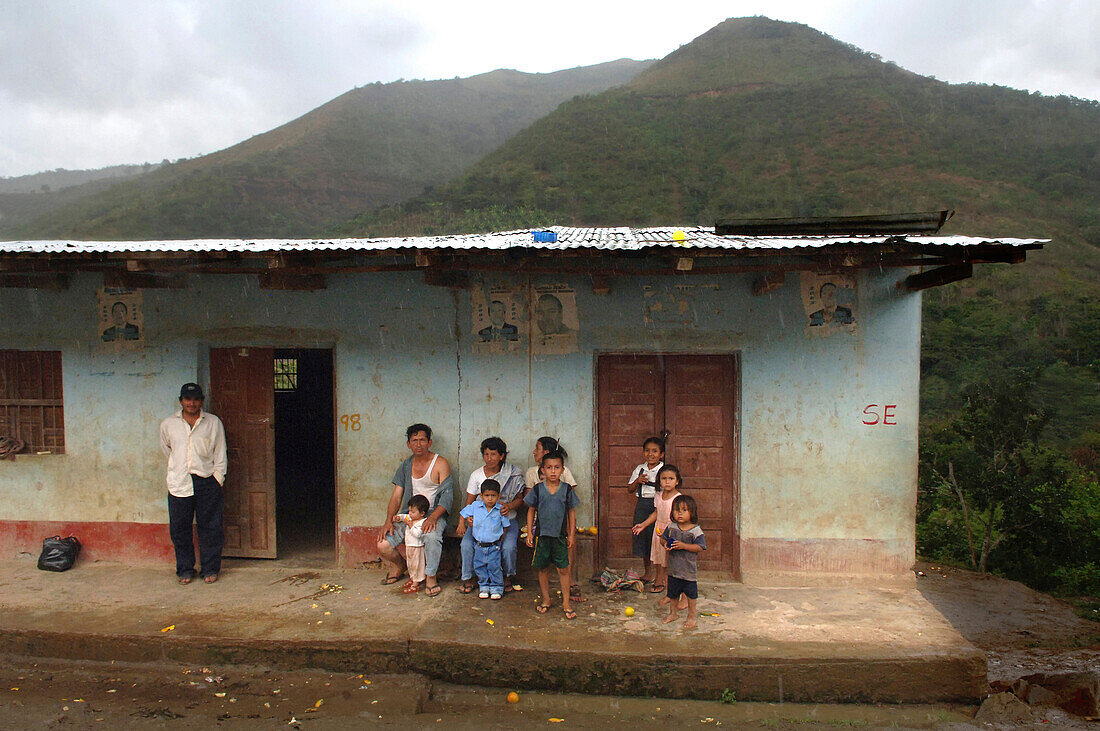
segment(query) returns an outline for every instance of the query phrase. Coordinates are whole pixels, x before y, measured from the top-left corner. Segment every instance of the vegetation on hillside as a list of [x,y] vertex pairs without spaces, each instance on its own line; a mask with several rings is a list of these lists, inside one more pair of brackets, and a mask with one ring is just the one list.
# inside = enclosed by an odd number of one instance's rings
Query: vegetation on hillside
[[170,164],[137,180],[94,192],[58,209],[33,211],[47,214],[28,222],[29,215],[12,216],[0,198],[0,235],[29,238],[144,239],[150,238],[312,236],[355,213],[407,198],[452,178],[528,124],[575,95],[601,91],[629,80],[649,63],[625,60],[545,74],[532,74],[502,70],[463,79],[379,83],[355,89],[292,122],[217,153]]
[[[1095,547],[1100,505],[1095,467],[1100,428],[1100,179],[1100,104],[976,84],[951,85],[920,77],[800,25],[750,18],[726,22],[650,67],[624,87],[570,101],[522,132],[450,184],[417,198],[361,215],[337,229],[341,233],[372,236],[429,234],[541,225],[711,224],[716,218],[832,215],[951,208],[958,212],[943,232],[1054,239],[1023,266],[983,266],[973,279],[925,293],[922,362],[922,485],[918,548],[932,558],[970,563],[1048,588],[1100,593],[1100,569],[1085,559]],[[1014,450],[1012,471],[976,439],[974,423],[990,406],[978,397],[1015,381],[1028,375],[1017,411],[1044,415]],[[950,459],[970,506],[964,509],[946,476],[943,460]],[[967,535],[981,535],[976,552],[969,552]]]

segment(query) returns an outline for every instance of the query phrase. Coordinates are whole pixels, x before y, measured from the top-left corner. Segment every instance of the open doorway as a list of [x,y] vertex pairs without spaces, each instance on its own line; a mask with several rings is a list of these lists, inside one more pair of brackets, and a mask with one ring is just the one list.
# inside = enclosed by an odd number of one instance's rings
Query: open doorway
[[334,393],[333,354],[330,349],[275,349],[274,354],[275,391],[274,401],[277,546],[279,559],[306,566],[332,566],[335,562],[335,539],[336,535]]

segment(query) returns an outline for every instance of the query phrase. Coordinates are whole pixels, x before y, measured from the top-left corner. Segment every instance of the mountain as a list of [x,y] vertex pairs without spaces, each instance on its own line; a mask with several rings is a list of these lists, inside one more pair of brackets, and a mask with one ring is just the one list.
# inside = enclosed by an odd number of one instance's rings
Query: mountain
[[544,74],[500,70],[464,79],[379,83],[357,88],[289,123],[219,152],[167,165],[139,179],[93,192],[31,221],[4,226],[4,201],[0,198],[0,233],[6,237],[135,239],[216,236],[308,236],[364,210],[399,201],[452,178],[526,126],[573,96],[596,93],[628,81],[651,62],[626,60]]
[[1100,236],[1100,104],[974,84],[952,85],[916,75],[806,26],[760,18],[730,19],[654,64],[623,87],[570,101],[515,136],[451,183],[424,197],[358,218],[340,228],[341,232],[373,235],[461,230],[491,211],[504,219],[534,215],[533,223],[624,225],[713,222],[716,218],[853,214],[903,210],[956,209],[949,231],[1003,235],[1056,237],[1059,245],[1036,259],[1080,266],[1097,278]]
[[1100,207],[1100,106],[1095,101],[1038,95],[996,86],[945,83],[914,74],[806,26],[760,18],[729,19],[651,66],[624,86],[569,101],[515,136],[452,182],[425,195],[360,215],[333,230],[333,234],[373,236],[430,234],[549,225],[711,224],[718,218],[835,215],[949,209],[957,211],[942,232],[1052,238],[1053,242],[1023,265],[982,267],[973,279],[925,292],[922,356],[922,421],[932,423],[959,410],[968,386],[994,374],[1023,371],[1035,376],[1037,405],[1052,415],[1045,436],[1059,445],[1100,442]]

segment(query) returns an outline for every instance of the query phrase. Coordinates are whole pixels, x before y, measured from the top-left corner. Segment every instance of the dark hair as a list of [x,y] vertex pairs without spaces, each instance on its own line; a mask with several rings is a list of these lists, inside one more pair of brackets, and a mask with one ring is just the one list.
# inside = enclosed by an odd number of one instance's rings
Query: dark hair
[[411,439],[413,435],[419,432],[424,432],[428,440],[432,440],[432,431],[430,427],[422,423],[416,423],[406,428],[406,437],[407,441]]
[[552,450],[545,453],[541,461],[541,464],[544,464],[547,459],[557,459],[561,461],[564,467],[565,459],[565,455],[563,450]]
[[659,437],[651,436],[646,439],[643,443],[643,449],[651,443],[656,444],[663,455],[665,451],[665,444],[664,440]]
[[658,472],[657,476],[658,486],[660,483],[660,478],[663,473],[669,471],[675,473],[677,480],[676,488],[682,488],[683,484],[683,479],[678,468],[674,465],[666,463]]
[[498,481],[493,479],[486,479],[481,483],[480,490],[481,493],[490,492],[500,493],[500,485]]
[[689,517],[692,523],[698,523],[697,512],[697,504],[692,496],[681,494],[674,498],[670,509],[675,510],[679,507],[686,508],[689,513]]
[[500,438],[495,436],[491,436],[482,441],[480,447],[480,451],[483,456],[486,450],[492,450],[497,452],[501,455],[502,459],[506,459],[507,455],[507,444]]
[[553,453],[554,452],[558,453],[564,462],[568,455],[565,449],[561,446],[559,440],[550,436],[541,436],[536,441],[542,446],[545,451]]
[[431,506],[428,498],[424,495],[416,494],[411,497],[408,504],[408,508],[416,507],[426,516],[430,511]]

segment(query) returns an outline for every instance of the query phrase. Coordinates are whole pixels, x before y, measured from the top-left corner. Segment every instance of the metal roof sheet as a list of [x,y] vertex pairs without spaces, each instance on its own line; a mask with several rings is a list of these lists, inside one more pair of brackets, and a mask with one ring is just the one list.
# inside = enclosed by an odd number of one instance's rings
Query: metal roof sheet
[[[184,253],[223,252],[260,253],[315,251],[345,251],[374,252],[409,249],[496,250],[523,248],[546,250],[597,249],[611,251],[640,251],[650,248],[680,246],[687,248],[738,251],[813,249],[842,244],[862,244],[907,243],[915,245],[963,247],[994,244],[1015,247],[1036,247],[1050,240],[1033,238],[992,238],[963,236],[865,235],[841,236],[720,236],[710,227],[584,228],[555,226],[539,230],[552,231],[557,235],[557,242],[536,242],[531,229],[502,232],[419,237],[323,239],[211,239],[128,241],[88,241],[70,240],[0,241],[0,253],[84,254],[173,252]],[[683,231],[683,241],[675,238],[676,231]]]

